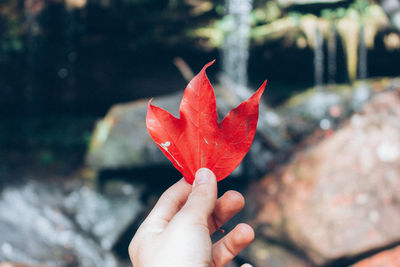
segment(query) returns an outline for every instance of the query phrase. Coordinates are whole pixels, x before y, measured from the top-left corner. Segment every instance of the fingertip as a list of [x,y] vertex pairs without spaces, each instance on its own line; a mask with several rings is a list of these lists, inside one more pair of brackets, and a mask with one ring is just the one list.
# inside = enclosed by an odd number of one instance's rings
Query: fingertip
[[207,183],[211,183],[215,181],[216,181],[216,179],[215,175],[210,169],[206,168],[201,168],[196,172],[195,177],[195,179],[193,185],[194,186],[201,184]]
[[231,231],[220,240],[213,245],[213,260],[216,266],[224,266],[230,261],[239,253],[251,243],[254,239],[254,230],[248,225],[244,223],[239,224]]
[[252,227],[249,225],[245,223],[240,223],[234,228],[236,228],[235,231],[235,243],[249,244],[254,241],[255,237],[255,233]]
[[194,181],[191,192],[186,203],[182,209],[181,213],[185,214],[185,213],[189,215],[196,220],[207,221],[208,216],[212,213],[215,208],[217,197],[217,183],[216,178],[213,172],[206,168],[201,168],[196,172]]
[[239,207],[241,208],[239,210],[243,209],[243,208],[245,204],[245,200],[242,194],[237,191],[232,190],[228,190],[224,195],[226,195],[231,203],[232,203],[232,206]]

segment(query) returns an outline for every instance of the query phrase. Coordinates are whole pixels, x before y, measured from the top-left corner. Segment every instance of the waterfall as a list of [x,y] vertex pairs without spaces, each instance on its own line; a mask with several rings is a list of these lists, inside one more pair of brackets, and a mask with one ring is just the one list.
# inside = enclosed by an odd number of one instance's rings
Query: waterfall
[[[250,19],[250,14],[252,10],[253,0],[226,0],[226,7],[227,15],[232,18],[232,24],[230,30],[227,32],[222,49],[222,61],[223,59],[221,82],[226,91],[229,99],[231,99],[229,104],[234,107],[244,100],[250,97],[255,92],[247,88],[248,77],[247,74],[247,67],[249,55]],[[259,134],[267,144],[274,148],[282,148],[287,147],[287,142],[282,137],[278,128],[281,124],[280,117],[266,106],[261,99],[260,104],[260,115],[257,128]]]
[[339,20],[337,24],[337,29],[342,41],[346,56],[348,77],[351,83],[357,78],[357,69],[358,55],[357,50],[358,52],[359,36],[359,23],[358,18],[344,18]]
[[365,26],[361,25],[359,35],[359,59],[358,63],[359,73],[359,79],[363,80],[367,78],[367,48],[365,38],[364,27]]
[[250,17],[250,13],[252,9],[252,0],[226,0],[226,8],[228,15],[232,17],[233,21],[232,29],[227,33],[223,47],[222,55],[223,61],[223,72],[227,79],[231,80],[236,85],[239,87],[247,87],[247,66],[249,54]]
[[324,72],[324,63],[323,42],[323,36],[321,31],[317,26],[316,29],[314,40],[314,74],[315,86],[320,88],[323,84]]
[[336,60],[337,54],[337,35],[336,28],[332,25],[330,28],[329,36],[328,41],[328,80],[329,84],[335,84],[336,78],[337,64]]

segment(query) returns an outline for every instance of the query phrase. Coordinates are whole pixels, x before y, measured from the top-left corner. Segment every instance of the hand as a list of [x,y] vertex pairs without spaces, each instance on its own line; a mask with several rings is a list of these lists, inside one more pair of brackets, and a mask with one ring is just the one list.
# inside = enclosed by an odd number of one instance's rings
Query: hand
[[[129,246],[129,254],[134,267],[223,267],[230,261],[242,250],[254,240],[254,231],[248,224],[240,224],[213,245],[210,236],[219,227],[231,218],[244,207],[244,197],[236,191],[229,191],[217,200],[217,184],[215,176],[209,169],[202,168],[197,171],[193,187],[182,179],[172,186],[162,195],[153,209],[137,231]],[[246,264],[241,267],[251,266]]]

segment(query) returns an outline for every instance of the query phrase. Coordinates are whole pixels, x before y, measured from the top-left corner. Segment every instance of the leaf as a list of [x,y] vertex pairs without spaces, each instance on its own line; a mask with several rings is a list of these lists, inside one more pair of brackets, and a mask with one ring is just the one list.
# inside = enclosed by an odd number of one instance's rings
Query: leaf
[[258,116],[259,102],[266,85],[266,80],[262,85],[251,97],[229,112],[225,118],[219,123],[214,92],[205,71],[215,60],[203,67],[199,74],[192,79],[186,88],[179,109],[179,119],[174,117],[168,112],[151,104],[149,100],[146,121],[148,132],[154,141],[165,155],[182,174],[188,183],[192,184],[194,180],[194,175],[199,168],[206,167],[213,171],[219,181],[228,176],[240,163],[252,144],[256,130]]

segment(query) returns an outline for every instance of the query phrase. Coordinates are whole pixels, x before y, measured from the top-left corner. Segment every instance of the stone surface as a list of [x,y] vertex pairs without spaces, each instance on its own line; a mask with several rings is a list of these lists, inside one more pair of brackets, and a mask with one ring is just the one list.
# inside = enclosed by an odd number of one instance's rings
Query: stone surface
[[129,184],[115,181],[108,182],[108,187],[113,186],[113,194],[103,195],[85,186],[71,192],[65,199],[63,204],[69,216],[73,218],[82,230],[93,235],[100,244],[103,249],[110,250],[129,225],[133,222],[138,215],[143,210],[143,206],[139,200],[142,190]]
[[[285,129],[282,123],[280,116],[272,110],[264,103],[263,99],[261,99],[259,109],[259,118],[257,126],[257,135],[261,137],[264,143],[268,144],[271,148],[278,149],[285,149],[288,145],[287,141],[284,137],[285,135]],[[250,97],[256,91],[245,87],[236,85],[229,79],[222,75],[220,79],[223,86],[217,86],[215,91],[216,95],[218,110],[220,116],[220,120],[231,110]]]
[[249,259],[254,266],[259,267],[267,266],[276,267],[311,267],[311,264],[300,257],[279,246],[270,244],[260,239],[256,239],[245,251],[245,257]]
[[[356,83],[353,87],[348,85],[338,85],[324,91],[314,88],[293,97],[276,111],[272,111],[269,107],[261,103],[256,136],[247,158],[248,168],[258,173],[265,173],[290,153],[294,143],[302,140],[310,134],[318,125],[325,130],[333,128],[355,110],[359,109],[368,99],[375,83],[382,87],[387,88],[392,80],[376,79],[360,84]],[[99,170],[112,170],[148,167],[156,165],[172,166],[168,160],[150,138],[145,125],[145,120],[148,100],[139,100],[134,102],[114,105],[105,117],[97,123],[87,156],[87,161],[90,167]],[[247,88],[230,85],[229,81],[224,81],[221,77],[221,82],[226,86],[216,86],[215,90],[220,121],[233,108],[252,95],[253,91]],[[182,96],[182,91],[171,95],[156,97],[152,103],[167,110],[177,117],[179,106]],[[232,176],[240,176],[244,172],[239,168]]]
[[350,257],[400,241],[400,166],[400,99],[398,94],[392,91],[376,95],[360,112],[355,114],[338,130],[322,141],[313,143],[301,152],[285,167],[281,171],[266,177],[252,185],[247,203],[255,202],[249,211],[258,213],[253,223],[263,235],[284,242],[288,242],[300,249],[317,264],[325,264],[341,257]]
[[74,186],[72,191],[67,190],[58,184],[45,184],[37,182],[29,182],[24,185],[9,187],[2,191],[0,197],[0,262],[21,262],[31,265],[36,265],[40,264],[52,266],[98,266],[99,262],[106,267],[122,266],[109,249],[120,233],[126,229],[128,217],[131,223],[138,211],[139,204],[135,204],[140,196],[138,191],[130,189],[117,197],[109,197],[103,196],[86,187]]
[[[149,166],[156,164],[167,164],[169,161],[162,153],[154,143],[147,132],[145,122],[148,100],[139,100],[139,101],[123,104],[118,104],[112,107],[105,117],[97,123],[87,157],[87,161],[90,166],[96,169],[110,169],[127,168]],[[177,117],[179,104],[182,96],[182,91],[180,93],[163,97],[157,97],[152,103],[167,110]]]
[[[145,122],[148,100],[141,100],[131,103],[114,105],[104,118],[97,123],[87,157],[87,161],[90,166],[96,169],[113,169],[146,167],[154,165],[159,165],[170,164],[168,160],[154,143],[147,132]],[[256,142],[260,142],[257,147],[252,149],[258,153],[263,143],[267,143],[271,147],[275,149],[280,149],[287,146],[282,133],[278,126],[280,123],[278,115],[263,106],[260,109],[260,116],[257,133],[260,138],[256,138]],[[234,92],[218,87],[217,94],[217,101],[218,111],[221,119],[233,108],[237,105],[244,99],[252,95],[246,88],[244,96],[235,95]],[[163,108],[171,112],[174,116],[178,117],[178,109],[182,96],[182,92],[162,97],[158,97],[154,99],[153,104]],[[270,151],[262,151],[264,160],[272,160]],[[240,168],[232,175],[236,176],[241,174]],[[254,167],[263,165],[255,162]],[[254,159],[260,161],[255,156]]]
[[400,246],[398,246],[392,249],[383,251],[366,259],[359,262],[351,266],[354,267],[396,267],[400,266]]

